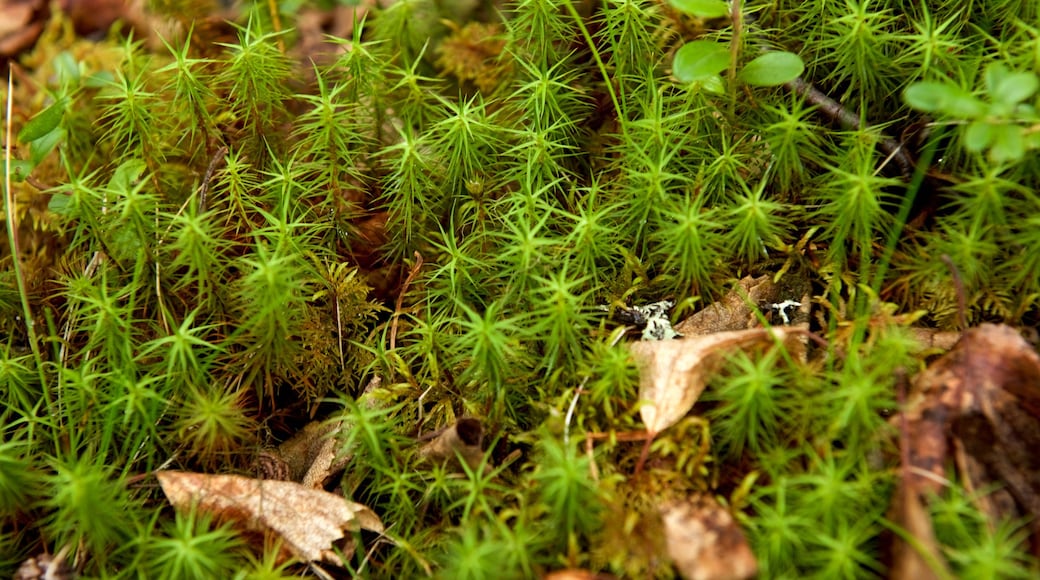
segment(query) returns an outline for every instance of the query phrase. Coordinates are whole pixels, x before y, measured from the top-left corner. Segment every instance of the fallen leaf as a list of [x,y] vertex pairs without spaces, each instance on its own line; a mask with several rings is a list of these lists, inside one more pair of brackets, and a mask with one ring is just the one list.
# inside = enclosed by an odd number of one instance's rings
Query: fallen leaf
[[667,551],[680,575],[687,580],[733,580],[751,578],[757,574],[757,562],[742,532],[729,512],[708,495],[695,495],[685,500],[666,504],[660,510],[665,533]]
[[759,316],[763,316],[780,326],[786,316],[790,324],[800,324],[808,320],[811,300],[810,283],[805,277],[789,273],[778,283],[774,283],[771,276],[765,275],[754,278],[748,276],[743,278],[725,295],[675,325],[675,330],[684,336],[703,335],[720,332],[742,330],[761,326]]
[[172,505],[180,511],[195,509],[208,513],[221,521],[230,521],[242,531],[269,534],[282,541],[282,546],[303,563],[323,561],[342,566],[343,563],[333,549],[333,543],[344,537],[345,533],[362,529],[383,532],[383,525],[378,516],[368,508],[331,493],[306,487],[293,482],[254,479],[235,475],[216,475],[171,471],[161,471],[156,473],[164,492]]
[[[297,482],[314,489],[325,489],[336,475],[340,474],[354,454],[342,450],[342,435],[353,428],[352,422],[344,419],[335,419],[326,421],[313,421],[307,424],[292,437],[275,448],[261,450],[256,460],[255,470],[264,480],[277,480]],[[378,407],[379,403],[373,393],[382,385],[382,380],[377,375],[370,380],[362,394],[357,399],[358,404],[371,409]]]
[[[1040,458],[1033,453],[1031,442],[1040,443],[1040,355],[1011,327],[986,324],[966,331],[956,346],[919,376],[915,386],[916,397],[907,413],[911,464],[918,474],[915,486],[925,492],[939,492],[946,477],[944,467],[954,435],[968,435],[959,437],[972,454],[1001,474],[1035,517],[1040,517],[1040,502],[1036,498],[1036,491],[1040,486]],[[1001,452],[994,457],[993,450]]]
[[[952,478],[945,471],[950,462],[956,466],[960,479],[969,490],[993,490],[977,500],[978,506],[992,522],[1025,516],[1031,520],[1034,540],[1040,537],[1040,459],[1035,451],[1040,445],[1040,356],[1014,329],[1001,325],[986,324],[967,330],[954,348],[919,375],[903,421],[905,475],[892,507],[893,521],[927,549],[934,535],[929,521],[922,522],[916,505],[941,492]],[[916,577],[923,564],[915,561],[925,556],[937,561],[937,550],[929,548],[923,554],[897,538],[894,547],[893,570],[900,572],[902,578]]]
[[432,435],[432,439],[427,442],[419,451],[420,458],[430,462],[439,463],[447,461],[456,463],[460,456],[471,470],[476,470],[483,460],[484,453],[482,448],[483,430],[481,422],[474,418],[462,418],[452,425]]
[[7,58],[16,56],[31,47],[42,32],[44,24],[49,16],[47,3],[43,0],[0,0],[0,57]]
[[888,576],[893,580],[929,580],[952,577],[947,567],[924,503],[924,499],[918,491],[911,488],[908,481],[904,478],[893,498],[889,517],[900,526],[902,533],[913,540],[913,545],[901,538],[894,540],[892,547],[892,563]]
[[741,330],[757,326],[754,304],[780,301],[778,289],[769,276],[761,276],[756,278],[746,277],[740,280],[736,286],[719,299],[684,319],[675,325],[675,330],[684,336],[705,335],[719,332]]
[[74,580],[77,576],[76,570],[65,560],[71,547],[67,544],[54,556],[45,553],[24,560],[14,574],[13,580]]
[[542,580],[612,580],[616,577],[609,574],[601,573],[580,569],[565,569],[551,572],[542,576]]
[[314,421],[308,424],[295,435],[274,449],[261,451],[258,460],[263,479],[293,481],[313,489],[323,489],[335,474],[342,471],[348,459],[344,457],[337,457],[338,441],[336,436],[343,428],[343,420],[334,421]]
[[674,424],[687,414],[704,390],[708,380],[722,362],[727,354],[736,350],[769,345],[781,340],[787,348],[801,348],[793,338],[807,331],[804,326],[763,328],[725,332],[661,341],[639,341],[630,343],[629,347],[640,368],[640,415],[649,433],[656,434]]

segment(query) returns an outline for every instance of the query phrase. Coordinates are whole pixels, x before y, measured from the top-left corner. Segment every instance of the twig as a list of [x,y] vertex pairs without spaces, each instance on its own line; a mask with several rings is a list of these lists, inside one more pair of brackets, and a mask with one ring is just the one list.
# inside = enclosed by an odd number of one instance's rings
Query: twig
[[958,321],[962,330],[968,329],[967,318],[967,309],[965,288],[957,267],[949,255],[943,254],[940,259],[950,270],[952,275],[955,290],[958,302]]
[[416,262],[412,267],[398,294],[395,304],[395,310],[391,326],[390,341],[389,339],[390,350],[394,350],[396,346],[396,339],[399,319],[402,312],[404,297],[410,285],[423,265],[423,259],[419,252],[415,250],[414,255]]
[[[569,431],[571,422],[580,394],[584,392],[584,388],[588,381],[591,375],[586,375],[580,384],[576,389],[572,400],[565,416],[564,433],[564,445],[566,446],[569,441]],[[611,348],[617,345],[620,340],[626,333],[628,329],[626,326],[625,331],[618,333],[610,343]]]
[[15,209],[15,199],[12,188],[11,177],[12,120],[13,86],[13,74],[9,68],[6,105],[6,143],[4,161],[4,184],[7,231],[11,252],[12,264],[21,300],[28,340],[35,359],[41,385],[48,407],[52,405],[44,371],[43,359],[35,329],[35,323],[28,294],[28,289],[21,263],[21,248],[19,243],[17,213]]
[[730,90],[730,110],[731,118],[735,113],[737,77],[737,65],[739,58],[742,39],[743,24],[742,5],[741,0],[733,0],[731,7],[731,18],[733,30],[732,36],[730,42],[730,61],[728,74]]
[[[854,114],[828,95],[817,89],[800,77],[784,84],[784,87],[815,105],[824,116],[846,129],[859,130],[862,126],[859,116]],[[914,174],[915,163],[902,143],[882,134],[881,138],[877,145],[898,167],[902,177],[907,180]]]
[[200,214],[205,212],[207,203],[207,196],[212,178],[216,169],[225,162],[225,156],[229,150],[227,145],[223,145],[211,159],[203,179],[200,189],[199,205],[198,208]]

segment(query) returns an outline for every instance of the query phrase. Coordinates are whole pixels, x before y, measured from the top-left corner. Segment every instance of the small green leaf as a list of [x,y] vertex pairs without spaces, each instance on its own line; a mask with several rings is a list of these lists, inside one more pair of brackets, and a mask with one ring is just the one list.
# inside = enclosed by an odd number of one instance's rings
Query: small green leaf
[[724,17],[730,13],[730,7],[728,3],[722,0],[668,0],[670,4],[681,12],[705,19]]
[[721,76],[716,74],[702,79],[696,83],[704,90],[716,94],[725,94],[725,85]]
[[911,107],[915,109],[927,112],[938,112],[942,103],[949,91],[948,85],[934,82],[918,82],[908,86],[904,92],[904,101]]
[[48,209],[55,214],[66,216],[71,216],[72,210],[72,196],[65,194],[54,194],[48,204]]
[[1022,128],[1014,125],[997,125],[993,126],[994,138],[992,147],[990,150],[990,158],[997,163],[1018,161],[1025,155],[1025,140],[1023,136]]
[[1040,86],[1040,82],[1035,74],[1027,73],[1013,73],[1006,76],[997,84],[996,89],[991,95],[992,99],[1009,105],[1013,105],[1019,103],[1032,96]]
[[963,89],[949,84],[933,82],[920,82],[910,85],[904,92],[904,100],[911,107],[925,112],[942,113],[955,118],[976,118],[986,113],[986,107],[984,103]]
[[133,228],[125,227],[117,227],[112,232],[111,248],[115,254],[116,260],[125,261],[130,261],[136,258],[144,249],[140,240],[135,234]]
[[1040,149],[1040,133],[1036,132],[1029,132],[1027,131],[1024,135],[1026,148],[1031,150]]
[[18,135],[18,140],[22,143],[28,144],[44,136],[58,128],[63,118],[67,102],[65,99],[60,99],[31,118],[21,130]]
[[992,95],[996,93],[998,86],[1010,72],[1006,65],[1002,63],[991,63],[986,68],[984,74],[985,83],[987,92]]
[[51,64],[56,74],[63,84],[68,83],[74,86],[78,85],[81,79],[81,69],[80,64],[69,51],[62,51],[53,59]]
[[112,177],[109,182],[109,188],[114,191],[128,191],[133,187],[134,183],[138,181],[146,170],[147,166],[143,160],[139,159],[129,159],[118,166],[114,171]]
[[673,75],[683,83],[691,83],[703,80],[717,74],[729,66],[730,58],[729,50],[725,45],[711,41],[704,41],[700,40],[687,43],[678,50],[673,61]]
[[738,78],[751,85],[764,87],[781,85],[800,76],[804,70],[804,63],[798,55],[788,52],[769,52],[758,57],[747,64],[738,74]]
[[59,126],[48,133],[38,138],[31,141],[29,147],[30,152],[29,156],[29,160],[33,167],[39,165],[43,160],[61,141],[64,136],[64,130]]
[[105,88],[111,86],[115,81],[115,77],[110,71],[101,71],[91,75],[85,79],[84,86],[88,88]]
[[985,150],[992,143],[994,136],[993,125],[983,120],[977,120],[969,124],[964,134],[964,144],[966,149],[973,152],[977,152]]
[[21,182],[31,173],[34,166],[29,161],[13,159],[10,162],[10,173],[12,181]]

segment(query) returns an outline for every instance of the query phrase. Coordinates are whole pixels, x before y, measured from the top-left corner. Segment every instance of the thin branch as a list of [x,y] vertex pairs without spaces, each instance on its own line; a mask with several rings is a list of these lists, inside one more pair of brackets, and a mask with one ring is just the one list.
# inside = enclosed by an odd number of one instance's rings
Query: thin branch
[[35,359],[41,387],[48,407],[52,405],[44,371],[43,359],[35,329],[35,321],[29,299],[28,289],[21,263],[21,247],[19,242],[17,214],[11,180],[12,118],[13,96],[13,74],[9,68],[6,105],[6,143],[4,161],[4,182],[5,204],[8,237],[11,250],[12,265],[21,300],[28,340]]
[[395,350],[399,318],[402,313],[404,296],[423,264],[423,259],[419,252],[415,250],[414,255],[416,262],[412,267],[398,294],[395,305],[395,310],[392,321],[389,344],[391,350]]
[[[859,130],[862,126],[859,116],[852,113],[841,104],[799,77],[785,83],[784,87],[815,105],[822,114],[833,122],[846,129]],[[914,173],[916,164],[902,143],[889,137],[883,135],[877,145],[898,166],[901,176],[905,179],[909,179]]]

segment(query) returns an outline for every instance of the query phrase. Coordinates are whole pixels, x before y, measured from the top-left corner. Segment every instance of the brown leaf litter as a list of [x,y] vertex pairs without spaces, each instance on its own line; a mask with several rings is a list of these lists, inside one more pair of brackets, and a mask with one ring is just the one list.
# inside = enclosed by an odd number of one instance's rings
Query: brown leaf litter
[[979,509],[993,522],[1014,518],[1029,518],[1035,547],[1040,534],[1040,456],[1035,451],[1040,448],[1040,357],[1015,329],[1001,325],[986,324],[966,331],[954,348],[917,377],[905,416],[901,418],[903,474],[892,508],[892,518],[917,543],[915,547],[898,538],[893,547],[892,578],[925,578],[948,576],[925,509],[928,499],[950,485],[946,467],[951,461],[968,492],[996,490],[976,499]]
[[754,577],[758,572],[757,562],[743,533],[728,510],[709,495],[698,494],[683,500],[669,503],[661,507],[660,511],[664,528],[667,551],[680,575],[687,580],[741,580]]
[[[197,510],[214,516],[218,521],[230,522],[242,532],[257,533],[281,543],[283,551],[303,562],[326,562],[340,566],[344,563],[337,554],[336,543],[348,533],[363,529],[381,533],[384,528],[380,518],[366,506],[349,501],[340,496],[293,482],[254,479],[235,475],[217,475],[172,471],[159,471],[156,475],[169,501],[179,511]],[[351,551],[349,538],[347,547],[340,549],[339,554]]]

